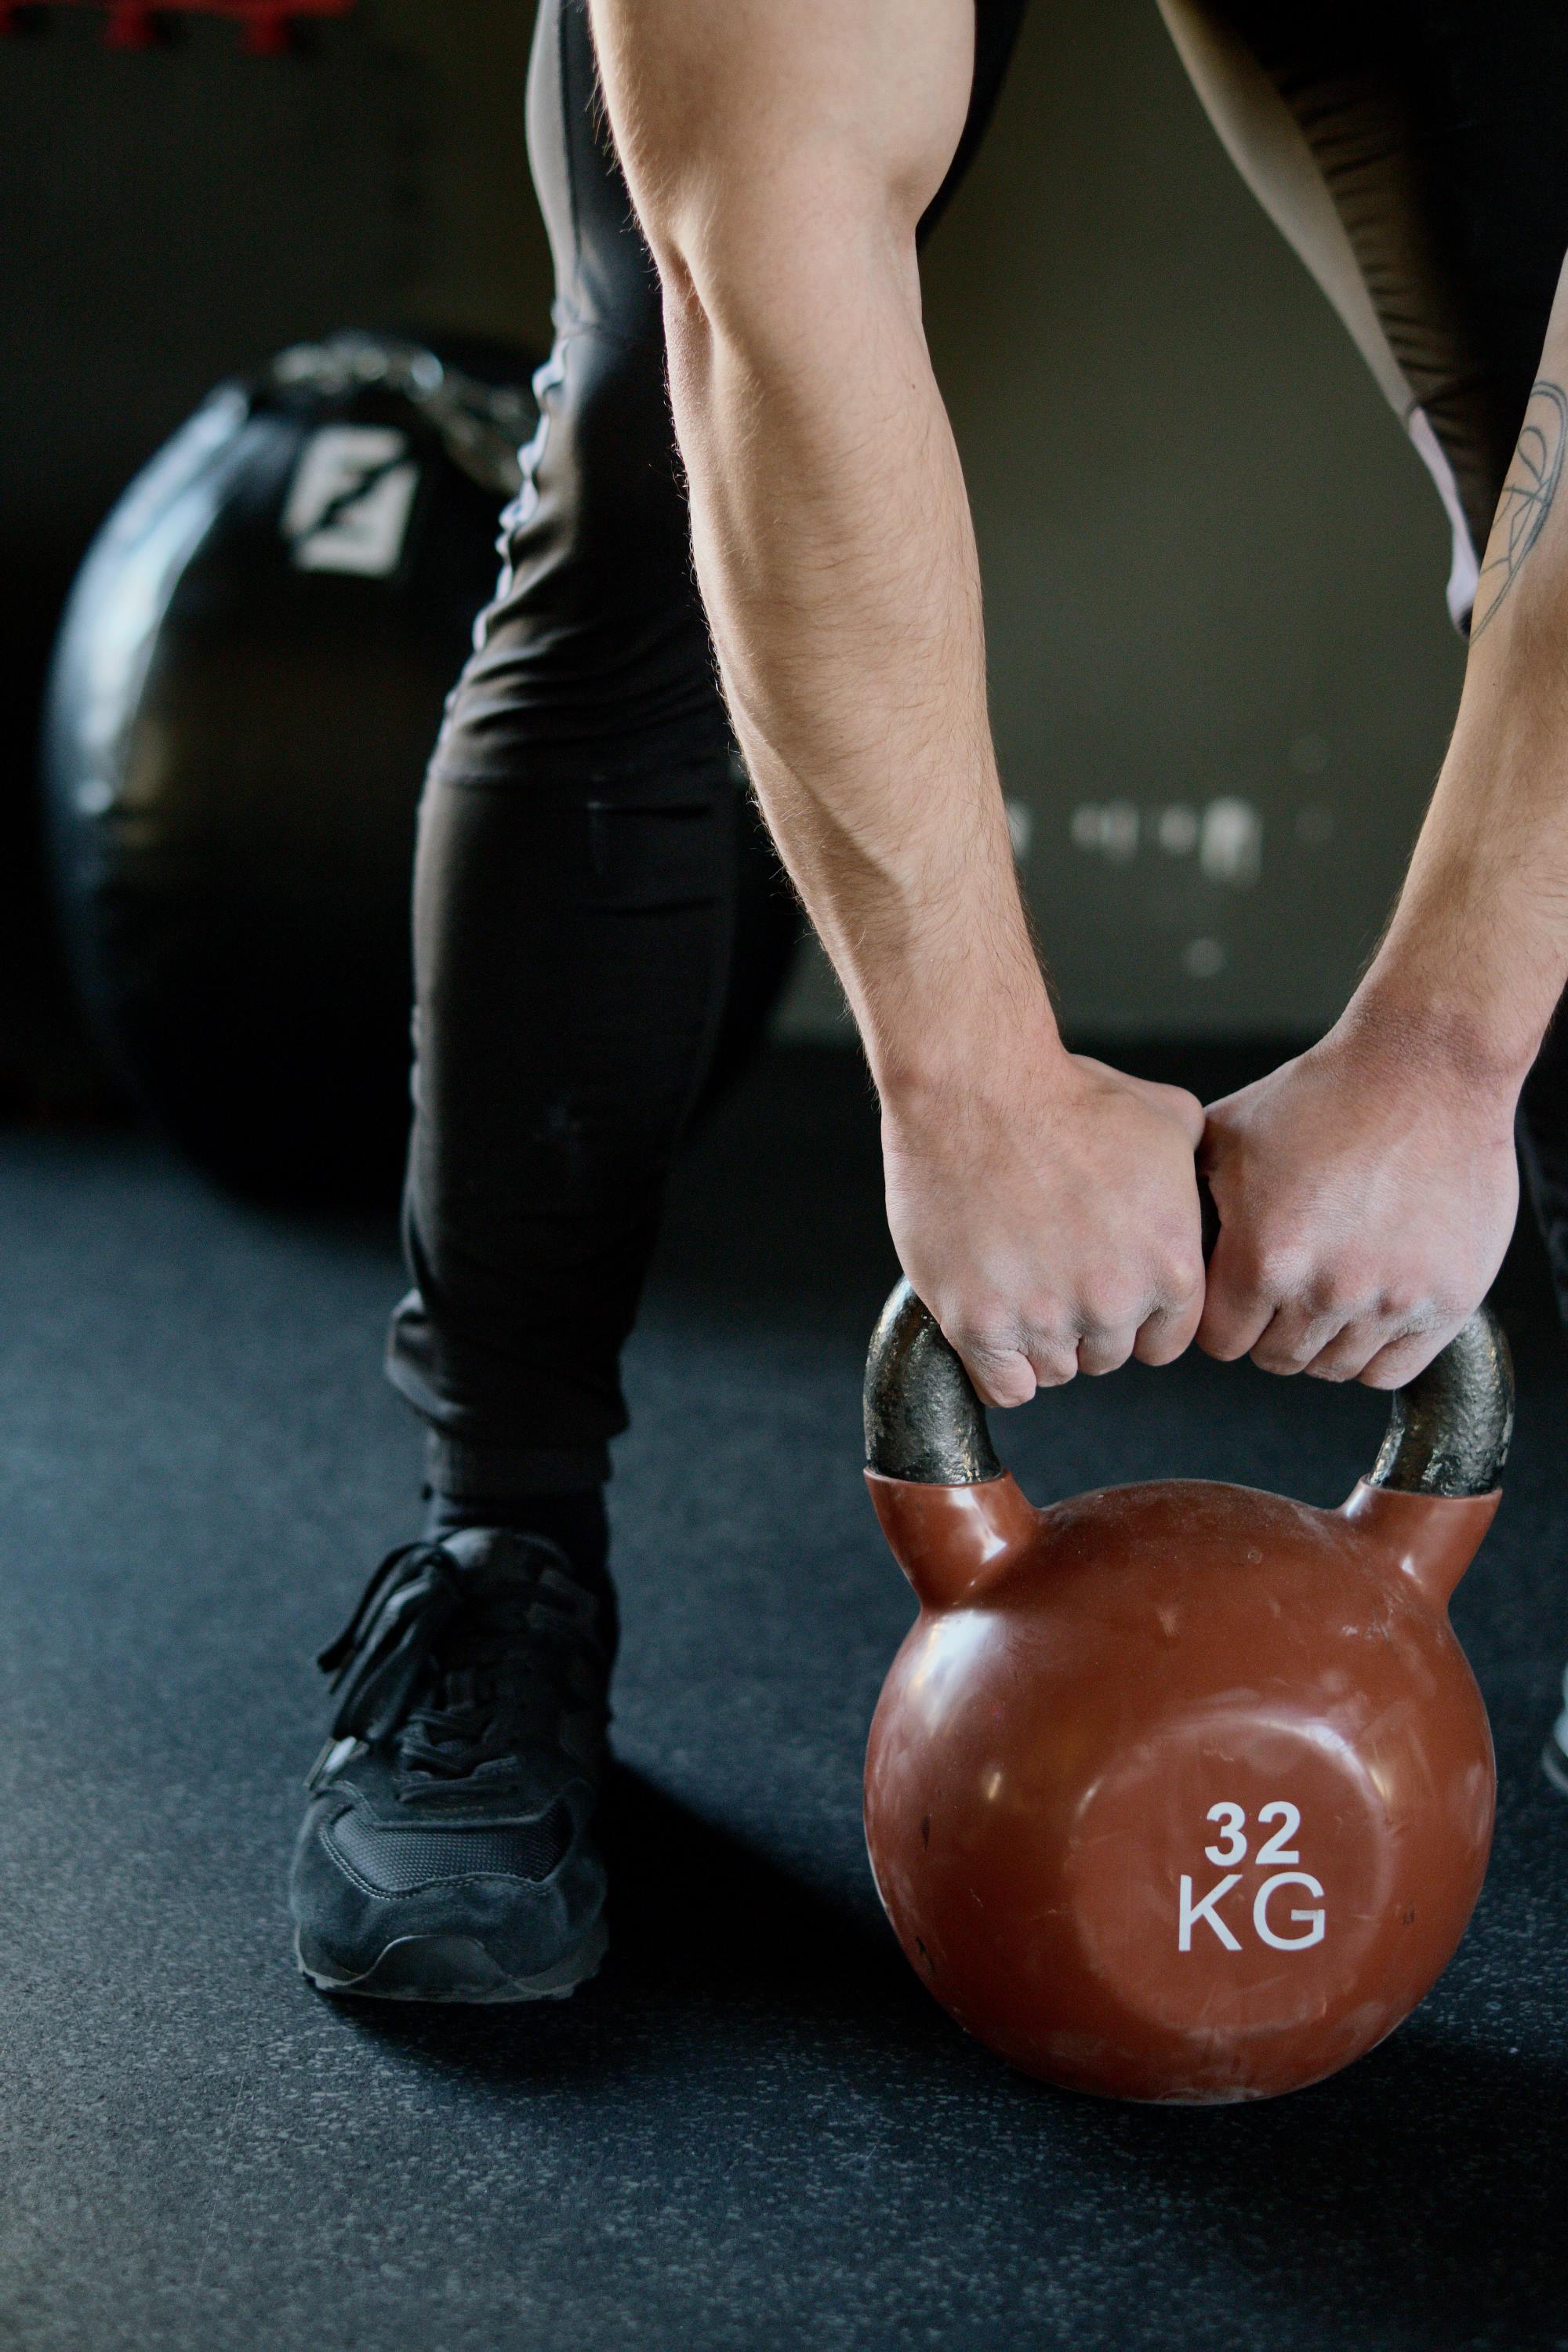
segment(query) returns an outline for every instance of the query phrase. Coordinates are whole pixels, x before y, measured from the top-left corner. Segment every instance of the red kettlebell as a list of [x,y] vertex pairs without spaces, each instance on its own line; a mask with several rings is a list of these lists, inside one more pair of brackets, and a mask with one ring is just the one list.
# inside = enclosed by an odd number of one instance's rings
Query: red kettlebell
[[1485,1706],[1447,1616],[1447,1602],[1492,1518],[1512,1423],[1512,1373],[1502,1329],[1483,1307],[1420,1376],[1393,1396],[1390,1428],[1374,1466],[1337,1512],[1228,1485],[1182,1479],[1106,1489],[1037,1509],[999,1467],[978,1399],[958,1358],[906,1282],[892,1294],[871,1341],[865,1392],[868,1484],[883,1530],[921,1607],[887,1678],[871,1727],[865,1777],[866,1840],[879,1895],[910,1963],[958,2022],[1016,2065],[1060,2085],[1126,2099],[1206,2105],[1276,2095],[1325,2077],[1375,2046],[1420,2002],[1456,1949],[1484,1879],[1495,1808],[1495,1769]]

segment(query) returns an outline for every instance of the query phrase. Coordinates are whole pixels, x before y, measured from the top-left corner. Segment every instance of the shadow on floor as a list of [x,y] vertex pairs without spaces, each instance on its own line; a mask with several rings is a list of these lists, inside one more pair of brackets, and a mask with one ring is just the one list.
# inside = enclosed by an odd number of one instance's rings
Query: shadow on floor
[[[600,1979],[568,2005],[451,2013],[343,2004],[344,2029],[493,2097],[614,2085],[647,2062],[650,2033],[673,2062],[719,2032],[740,2052],[812,2052],[847,2084],[875,2073],[889,2078],[921,2143],[918,2161],[954,2236],[1028,2228],[1031,2200],[1075,2196],[1106,2215],[1133,2197],[1142,2211],[1198,2216],[1226,2260],[1252,2266],[1296,2315],[1320,2307],[1328,2341],[1337,2340],[1348,2309],[1402,2346],[1554,2345],[1568,2339],[1568,2238],[1560,2222],[1568,2176],[1568,2067],[1462,2042],[1426,2011],[1344,2076],[1279,2103],[1213,2111],[1131,2109],[1057,2092],[1005,2070],[943,2017],[920,1988],[870,1905],[850,1908],[630,1771],[620,1771],[611,1808],[615,1948]],[[1194,2313],[1194,2347],[1225,2341]],[[1192,2293],[1201,2298],[1202,2242],[1195,2242]],[[954,2134],[953,2099],[966,2110]]]

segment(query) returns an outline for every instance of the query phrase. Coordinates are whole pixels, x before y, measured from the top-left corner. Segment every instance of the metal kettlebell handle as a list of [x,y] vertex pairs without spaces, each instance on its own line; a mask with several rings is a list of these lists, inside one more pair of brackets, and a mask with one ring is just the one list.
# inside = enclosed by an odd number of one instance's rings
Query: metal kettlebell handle
[[[964,1486],[1002,1475],[983,1407],[962,1361],[906,1279],[892,1291],[872,1335],[863,1385],[867,1467],[881,1475],[918,1484]],[[1450,1498],[1489,1494],[1499,1484],[1513,1427],[1513,1374],[1506,1336],[1490,1308],[1483,1304],[1426,1369],[1392,1395],[1389,1427],[1367,1484],[1403,1492]]]

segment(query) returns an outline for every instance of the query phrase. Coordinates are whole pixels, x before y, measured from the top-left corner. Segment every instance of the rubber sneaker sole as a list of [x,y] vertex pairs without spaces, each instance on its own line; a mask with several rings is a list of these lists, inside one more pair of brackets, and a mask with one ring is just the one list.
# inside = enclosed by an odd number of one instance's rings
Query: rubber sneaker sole
[[597,1972],[608,1946],[607,1924],[601,1916],[571,1952],[551,1969],[529,1979],[508,1975],[477,1939],[457,1936],[409,1936],[388,1944],[369,1970],[347,1976],[308,1948],[301,1935],[296,1935],[296,1957],[301,1973],[321,1990],[333,1995],[427,2003],[496,2004],[565,1999]]

